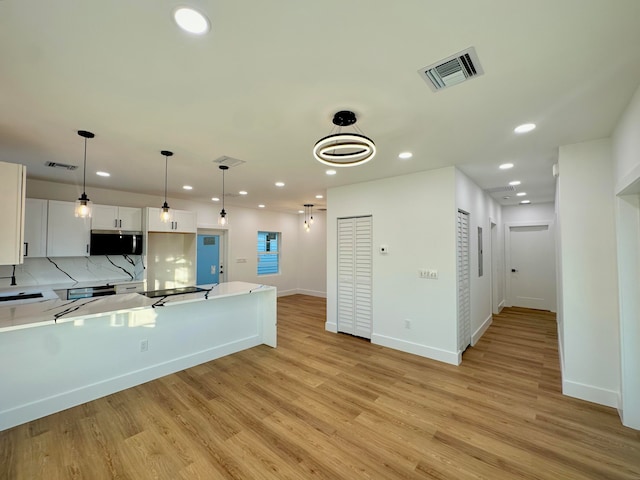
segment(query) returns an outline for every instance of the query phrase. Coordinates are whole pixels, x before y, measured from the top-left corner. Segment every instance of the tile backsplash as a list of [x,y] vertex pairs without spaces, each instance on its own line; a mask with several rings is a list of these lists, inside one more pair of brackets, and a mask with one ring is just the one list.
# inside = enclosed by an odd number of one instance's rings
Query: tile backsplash
[[[46,285],[55,288],[67,288],[77,283],[110,283],[131,281],[135,280],[140,281],[144,280],[144,272],[145,268],[142,255],[109,255],[107,256],[70,257],[32,258],[25,258],[24,263],[16,266],[15,273],[17,287],[24,286]],[[0,284],[0,288],[10,287],[10,279],[13,269],[12,265],[0,265]]]

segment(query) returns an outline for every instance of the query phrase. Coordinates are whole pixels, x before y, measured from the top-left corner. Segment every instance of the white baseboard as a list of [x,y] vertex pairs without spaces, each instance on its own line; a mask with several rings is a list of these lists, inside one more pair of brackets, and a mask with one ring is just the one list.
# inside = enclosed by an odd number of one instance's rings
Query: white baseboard
[[44,398],[0,412],[0,431],[100,398],[197,365],[256,346],[262,343],[258,336],[250,337],[157,364],[96,383],[85,385],[50,397]]
[[498,313],[500,313],[503,309],[505,306],[505,302],[504,300],[500,302],[498,306]]
[[292,289],[286,290],[278,291],[278,297],[287,296],[298,294],[313,296],[317,297],[326,298],[326,292],[312,290],[300,289]]
[[302,289],[298,289],[296,293],[306,295],[317,297],[324,298],[326,298],[326,292],[320,291]]
[[279,290],[277,291],[277,295],[278,297],[294,295],[298,293],[297,289],[292,289],[288,290]]
[[604,389],[590,385],[583,384],[562,379],[562,388],[563,394],[569,396],[609,407],[618,408],[619,396],[619,392]]
[[335,333],[337,333],[337,323],[331,322],[325,322],[325,330],[328,331]]
[[459,365],[461,360],[461,354],[419,344],[418,344],[404,340],[376,334],[373,334],[371,340],[372,343],[417,355],[446,363],[455,365]]
[[475,347],[476,344],[492,323],[492,315],[489,315],[478,329],[473,333],[471,341],[471,345]]

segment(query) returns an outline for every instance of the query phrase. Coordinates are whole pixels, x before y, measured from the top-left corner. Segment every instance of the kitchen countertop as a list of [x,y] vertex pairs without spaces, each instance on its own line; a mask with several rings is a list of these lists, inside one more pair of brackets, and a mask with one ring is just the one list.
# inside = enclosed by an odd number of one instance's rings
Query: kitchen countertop
[[222,297],[247,294],[256,290],[275,287],[243,282],[229,282],[220,284],[208,285],[198,285],[205,291],[161,297],[152,298],[136,293],[122,294],[71,300],[52,299],[17,305],[5,306],[0,306],[0,333],[8,331],[66,322],[113,314],[125,311],[139,310],[151,308],[159,308],[197,301],[212,300]]

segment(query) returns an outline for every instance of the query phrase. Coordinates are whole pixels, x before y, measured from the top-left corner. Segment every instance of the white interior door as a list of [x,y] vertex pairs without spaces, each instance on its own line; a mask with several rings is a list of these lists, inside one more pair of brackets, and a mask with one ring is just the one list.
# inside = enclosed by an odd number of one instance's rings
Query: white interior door
[[556,294],[554,242],[549,225],[519,226],[509,226],[509,263],[507,267],[507,276],[509,287],[509,304],[513,306],[545,310],[555,311]]
[[357,217],[351,218],[338,219],[338,304],[337,321],[338,331],[366,338],[371,338],[372,324],[372,221],[371,217]]
[[469,242],[469,214],[462,211],[458,211],[457,220],[457,264],[458,304],[458,346],[460,351],[464,351],[471,343],[470,293],[470,265]]

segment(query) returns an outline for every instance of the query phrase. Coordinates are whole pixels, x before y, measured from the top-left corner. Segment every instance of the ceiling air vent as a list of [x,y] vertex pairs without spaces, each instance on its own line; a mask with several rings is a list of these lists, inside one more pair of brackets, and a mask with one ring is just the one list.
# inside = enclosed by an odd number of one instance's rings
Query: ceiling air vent
[[461,52],[460,52],[429,66],[422,68],[418,72],[434,92],[460,83],[483,74],[484,72],[481,66],[474,47],[471,47]]
[[513,192],[517,189],[513,186],[500,186],[502,187],[497,187],[486,189],[484,191],[490,194],[495,193],[509,192]]
[[77,169],[77,165],[63,164],[63,163],[47,161],[45,164],[47,167],[58,168],[64,169],[72,171]]
[[230,157],[226,156],[222,156],[212,161],[214,162],[213,163],[226,166],[230,168],[243,164],[245,161]]

